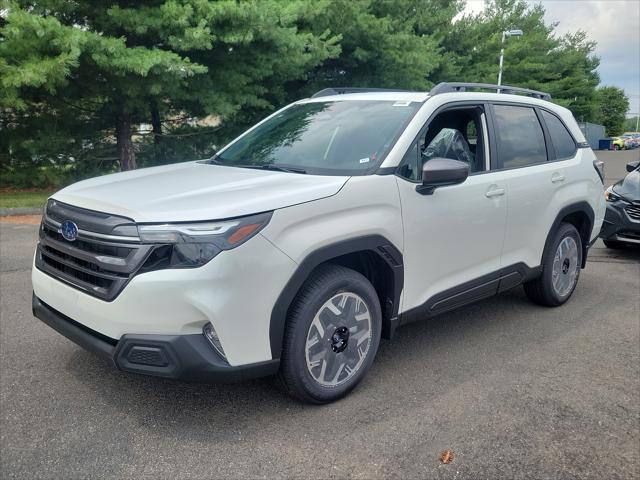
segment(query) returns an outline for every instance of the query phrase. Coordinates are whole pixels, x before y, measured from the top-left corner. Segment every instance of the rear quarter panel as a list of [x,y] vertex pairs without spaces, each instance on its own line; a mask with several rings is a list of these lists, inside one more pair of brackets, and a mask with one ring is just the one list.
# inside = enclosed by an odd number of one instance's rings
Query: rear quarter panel
[[[562,209],[576,203],[587,202],[593,210],[595,216],[589,240],[596,238],[601,228],[605,209],[602,183],[593,165],[595,156],[589,148],[580,148],[573,159],[558,161],[511,171],[509,181],[508,218],[502,264],[509,265],[524,262],[530,267],[535,267],[541,264],[545,243],[555,220]],[[559,172],[566,176],[566,181],[557,186],[551,185],[551,177],[554,172]]]

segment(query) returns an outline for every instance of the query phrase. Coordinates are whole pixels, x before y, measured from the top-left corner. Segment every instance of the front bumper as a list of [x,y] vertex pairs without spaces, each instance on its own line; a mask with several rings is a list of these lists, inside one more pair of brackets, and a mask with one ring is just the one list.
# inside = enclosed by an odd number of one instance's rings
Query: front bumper
[[270,317],[274,304],[296,267],[295,263],[259,234],[249,241],[233,250],[223,252],[202,267],[190,269],[166,269],[136,275],[113,301],[106,301],[84,292],[55,278],[35,267],[31,270],[34,294],[45,304],[86,328],[112,339],[121,339],[124,335],[202,336],[203,326],[210,322],[216,330],[228,362],[232,366],[260,363],[280,356],[278,352],[272,352],[270,336]]
[[606,240],[622,242],[640,245],[640,221],[635,221],[631,219],[625,210],[625,204],[620,201],[616,202],[607,202],[606,211],[604,220],[600,234],[600,237]]
[[279,366],[279,359],[238,366],[230,366],[213,350],[202,334],[172,335],[145,335],[125,334],[118,340],[112,339],[90,329],[63,315],[41,301],[34,293],[32,299],[32,312],[37,318],[77,344],[124,371],[175,379],[204,382],[232,382],[275,374]]

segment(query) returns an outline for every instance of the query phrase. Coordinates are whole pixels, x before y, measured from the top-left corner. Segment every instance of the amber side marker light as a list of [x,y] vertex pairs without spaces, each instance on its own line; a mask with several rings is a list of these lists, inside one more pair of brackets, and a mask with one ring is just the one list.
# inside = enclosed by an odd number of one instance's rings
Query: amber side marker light
[[227,240],[228,244],[234,245],[241,242],[262,226],[264,224],[258,223],[246,225],[237,229]]

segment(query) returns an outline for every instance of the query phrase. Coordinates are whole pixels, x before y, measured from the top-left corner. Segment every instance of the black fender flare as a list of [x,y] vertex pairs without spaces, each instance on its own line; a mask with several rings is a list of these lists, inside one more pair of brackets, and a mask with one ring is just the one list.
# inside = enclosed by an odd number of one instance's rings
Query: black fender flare
[[[397,325],[399,304],[404,280],[403,255],[392,242],[380,235],[369,235],[341,241],[321,247],[309,254],[300,264],[283,289],[275,303],[271,313],[269,332],[272,359],[279,359],[281,355],[285,325],[289,308],[299,290],[314,269],[321,264],[347,254],[365,251],[373,252],[377,255],[390,267],[393,274],[393,301],[390,331]],[[390,336],[391,332],[386,333]]]
[[[582,247],[582,263],[581,267],[585,269],[590,239],[590,237],[595,221],[595,214],[593,209],[590,204],[585,201],[580,201],[566,206],[560,210],[549,230],[547,238],[545,242],[540,264],[542,265],[544,255],[553,239],[551,235],[555,233],[563,219],[572,214],[577,213],[584,213],[588,217],[589,223],[587,227],[586,235],[587,239],[583,238]],[[582,238],[583,232],[579,232]]]

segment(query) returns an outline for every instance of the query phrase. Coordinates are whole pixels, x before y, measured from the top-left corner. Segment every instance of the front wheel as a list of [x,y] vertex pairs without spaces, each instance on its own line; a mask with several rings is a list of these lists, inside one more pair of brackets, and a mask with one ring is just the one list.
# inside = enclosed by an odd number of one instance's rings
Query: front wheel
[[279,377],[287,392],[305,402],[320,404],[333,401],[347,394],[363,379],[372,363],[378,348],[381,332],[382,317],[379,299],[373,286],[364,276],[353,270],[338,265],[326,265],[317,269],[302,287],[289,311],[285,332]]
[[564,304],[571,296],[578,282],[582,261],[582,243],[580,235],[574,226],[568,223],[562,223],[555,233],[553,239],[543,253],[542,274],[537,278],[524,284],[526,295],[534,302],[541,305],[553,307]]

